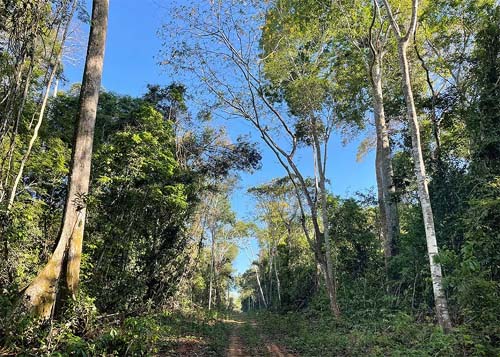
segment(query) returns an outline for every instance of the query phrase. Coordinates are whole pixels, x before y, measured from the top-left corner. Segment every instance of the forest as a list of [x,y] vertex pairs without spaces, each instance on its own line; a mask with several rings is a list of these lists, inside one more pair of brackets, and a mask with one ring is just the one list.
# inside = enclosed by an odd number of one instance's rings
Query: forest
[[[180,0],[171,1],[101,0],[0,0],[0,356],[500,356],[500,4],[495,0]],[[159,70],[160,77],[132,91],[115,86],[107,73],[133,62],[138,70]],[[160,26],[143,37],[116,39],[115,33],[151,22],[129,9],[132,3],[160,16]],[[154,39],[154,65],[114,55],[116,48],[138,40],[146,48]],[[120,83],[131,81],[135,74],[122,69]],[[130,23],[118,22],[114,15],[125,12]],[[369,162],[370,173],[359,169]]]

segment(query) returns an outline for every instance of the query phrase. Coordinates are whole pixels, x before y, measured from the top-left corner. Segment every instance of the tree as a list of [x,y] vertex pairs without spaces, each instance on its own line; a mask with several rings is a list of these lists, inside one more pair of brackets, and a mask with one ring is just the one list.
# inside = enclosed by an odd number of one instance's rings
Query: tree
[[52,256],[44,268],[24,291],[24,302],[27,307],[36,311],[37,316],[46,319],[52,315],[59,289],[59,282],[64,264],[66,269],[65,274],[68,292],[74,299],[78,289],[83,237],[85,222],[87,199],[90,177],[92,151],[96,112],[101,84],[108,19],[108,0],[93,0],[91,26],[82,86],[80,94],[80,101],[75,134],[70,177],[62,225],[58,243]]
[[[394,255],[399,229],[397,206],[393,177],[388,122],[385,114],[382,81],[389,82],[388,77],[384,72],[387,66],[383,60],[387,52],[391,50],[390,39],[386,30],[387,21],[381,17],[378,6],[373,8],[373,16],[369,15],[369,6],[364,2],[344,2],[279,0],[273,2],[267,13],[262,42],[266,59],[266,73],[273,83],[280,81],[282,88],[292,87],[302,77],[311,75],[324,79],[334,91],[336,126],[364,127],[368,113],[373,112],[376,131],[376,172],[384,249],[387,262]],[[288,103],[292,99],[312,102],[303,94],[309,91],[318,97],[318,91],[309,83],[308,88],[293,98],[289,95],[283,96]]]
[[[374,1],[373,16],[369,29],[369,44],[371,52],[371,62],[369,66],[369,75],[371,84],[372,92],[373,111],[377,136],[376,151],[376,172],[378,191],[379,206],[381,215],[382,227],[384,242],[384,253],[387,266],[389,261],[396,251],[396,244],[399,233],[399,221],[396,197],[395,196],[395,186],[393,180],[393,171],[388,126],[385,113],[383,87],[384,69],[383,62],[384,56],[387,51],[386,47],[387,43],[387,33],[384,33],[384,22],[381,18],[377,1]],[[374,27],[377,22],[377,28],[374,33]]]
[[62,56],[70,24],[78,4],[77,0],[74,0],[68,4],[68,9],[64,8],[62,12],[62,33],[60,43],[56,46],[58,31],[56,34],[56,39],[54,42],[54,47],[59,47],[58,49],[53,50],[54,62],[51,69],[49,69],[46,86],[41,103],[36,124],[34,127],[32,135],[25,153],[20,163],[18,171],[11,188],[7,205],[7,209],[10,210],[13,204],[18,186],[23,174],[26,163],[30,155],[34,144],[38,137],[38,134],[42,124],[50,93],[51,88],[60,68],[62,60]]
[[444,331],[449,331],[452,327],[442,280],[442,272],[441,265],[437,260],[438,252],[438,248],[432,210],[424,161],[422,151],[419,123],[414,100],[412,88],[408,56],[408,47],[416,29],[418,12],[418,0],[412,0],[411,13],[411,19],[408,27],[406,31],[402,32],[393,13],[388,0],[383,0],[385,8],[389,17],[391,28],[398,41],[398,52],[401,75],[403,93],[405,98],[407,113],[407,119],[411,130],[412,146],[412,155],[414,163],[414,168],[418,186],[418,193],[424,221],[428,253],[430,265],[437,319]]

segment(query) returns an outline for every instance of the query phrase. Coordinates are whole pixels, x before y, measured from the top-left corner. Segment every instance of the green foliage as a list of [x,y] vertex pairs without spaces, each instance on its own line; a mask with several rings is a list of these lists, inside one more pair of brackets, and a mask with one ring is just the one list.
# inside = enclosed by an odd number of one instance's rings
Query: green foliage
[[381,256],[377,251],[379,244],[376,233],[375,209],[368,207],[363,207],[362,203],[353,198],[343,200],[335,199],[331,199],[330,206],[331,234],[337,250],[336,254],[338,258],[338,270],[345,272],[349,272],[351,276],[347,281],[363,276],[372,271],[376,272],[381,270]]
[[[142,311],[152,306],[162,309],[177,292],[179,279],[185,274],[185,264],[190,258],[189,224],[201,196],[210,186],[205,181],[209,176],[206,169],[187,167],[179,156],[179,139],[174,131],[174,123],[144,100],[102,92],[100,96],[95,137],[91,191],[87,201],[89,222],[86,227],[81,272],[82,286],[89,301],[79,300],[56,314],[62,342],[58,342],[43,328],[35,334],[36,325],[30,321],[15,323],[22,330],[31,325],[35,330],[17,343],[21,346],[34,346],[39,342],[49,349],[64,343],[68,349],[76,353],[83,348],[82,339],[93,327],[87,327],[86,317],[100,313],[124,311]],[[51,101],[48,115],[24,172],[18,195],[10,211],[2,213],[2,256],[7,258],[0,262],[0,286],[2,290],[2,319],[15,311],[16,291],[31,281],[41,265],[48,260],[58,233],[65,197],[74,121],[78,100],[74,92],[61,93]],[[223,169],[210,173],[210,177],[219,179],[233,170],[250,168],[257,165],[260,157],[251,144],[242,139],[231,145],[224,145],[217,131],[205,132],[203,141],[194,141],[182,148],[182,152],[201,166],[206,164],[202,158],[209,151],[213,163],[224,162]],[[225,276],[231,274],[231,262],[238,253],[234,245],[229,247],[220,271]],[[19,148],[31,136],[23,135],[17,138]],[[180,86],[174,99],[181,102]],[[1,339],[9,337],[3,333],[7,325],[2,327]],[[16,150],[13,157],[17,160],[22,155]],[[2,146],[2,154],[9,149]],[[148,348],[141,345],[137,349]]]
[[[93,196],[89,214],[95,216],[88,228],[89,261],[103,263],[84,267],[84,272],[88,270],[89,279],[92,286],[99,287],[96,292],[100,308],[105,310],[118,307],[129,308],[145,299],[154,299],[157,303],[165,298],[158,290],[163,283],[162,279],[176,278],[164,273],[182,261],[183,256],[175,258],[184,245],[181,233],[186,219],[195,202],[194,186],[180,175],[174,152],[174,139],[170,123],[163,120],[163,116],[148,105],[142,105],[131,113],[133,119],[122,129],[110,135],[102,146],[96,151],[95,156]],[[121,294],[117,295],[114,289],[123,289]],[[134,289],[126,289],[131,283]]]
[[[267,10],[260,43],[262,50],[262,58],[266,77],[269,81],[269,91],[277,101],[284,101],[298,121],[296,125],[299,139],[306,134],[310,134],[312,129],[317,129],[321,136],[329,134],[324,131],[330,126],[329,111],[334,110],[336,125],[353,124],[362,128],[369,97],[366,88],[368,83],[363,55],[352,46],[351,36],[357,35],[345,33],[343,19],[337,15],[344,10],[328,3],[309,1],[282,0],[273,2]],[[311,116],[317,116],[317,124],[311,123]],[[309,145],[307,138],[305,142]]]
[[306,313],[289,313],[285,315],[268,314],[259,314],[254,316],[265,333],[284,344],[290,349],[301,355],[312,356],[338,355],[347,356],[383,356],[387,355],[396,356],[423,356],[478,355],[495,355],[496,350],[486,346],[470,335],[473,330],[461,329],[447,335],[442,333],[433,323],[424,322],[418,323],[410,316],[404,313],[378,313],[366,316],[350,316],[348,320],[336,320],[327,313],[318,315],[309,309]]

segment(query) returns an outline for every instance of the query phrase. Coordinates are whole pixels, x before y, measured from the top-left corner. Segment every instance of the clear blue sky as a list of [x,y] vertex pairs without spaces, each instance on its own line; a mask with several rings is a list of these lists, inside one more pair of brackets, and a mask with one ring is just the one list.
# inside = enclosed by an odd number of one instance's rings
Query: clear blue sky
[[[158,0],[110,0],[109,25],[102,85],[106,90],[138,97],[145,92],[147,83],[166,84],[173,82],[177,78],[169,78],[159,65],[159,54],[162,44],[157,32],[169,16],[165,1]],[[356,153],[361,137],[357,138],[344,147],[338,134],[331,139],[327,176],[330,181],[330,190],[336,195],[347,196],[358,191],[363,191],[375,187],[374,152],[369,153],[361,163],[356,162]],[[271,153],[264,146],[260,145],[263,156],[262,169],[252,174],[241,174],[240,187],[232,197],[233,208],[241,219],[253,219],[255,213],[252,199],[244,193],[250,187],[267,182],[276,177],[283,177],[285,173]],[[77,65],[65,64],[65,75],[69,84],[81,81],[83,66],[83,57]],[[229,133],[249,133],[258,143],[258,138],[249,125],[241,121],[230,120],[225,123]],[[241,252],[235,263],[236,270],[240,273],[246,270],[250,264],[247,255]],[[86,25],[81,33],[84,37],[81,42],[86,45],[88,29]],[[302,163],[304,166],[310,164],[310,157],[305,157]],[[258,250],[253,241],[254,251]],[[88,3],[90,13],[90,0]]]

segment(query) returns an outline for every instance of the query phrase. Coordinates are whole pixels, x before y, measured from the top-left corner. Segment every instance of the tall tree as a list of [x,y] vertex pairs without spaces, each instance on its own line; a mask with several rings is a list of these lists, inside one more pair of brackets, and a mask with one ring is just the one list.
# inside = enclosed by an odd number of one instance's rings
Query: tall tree
[[[359,86],[365,86],[370,98],[371,104],[367,109],[373,114],[376,136],[375,172],[377,184],[382,237],[386,266],[395,252],[400,229],[397,202],[394,183],[389,128],[389,119],[386,115],[384,90],[383,83],[392,85],[392,80],[387,74],[387,58],[392,48],[387,27],[387,20],[381,14],[378,4],[375,0],[370,12],[370,4],[363,1],[341,2],[332,2],[324,1],[324,10],[331,13],[332,20],[328,22],[332,28],[332,34],[329,40],[337,50],[332,56],[338,56],[341,52],[347,59],[346,64],[353,70],[358,67],[366,70],[366,72],[360,71],[360,74],[351,74],[347,80],[350,88],[359,91]],[[338,65],[330,70],[336,72]],[[353,105],[351,100],[349,106]]]
[[419,123],[412,88],[412,84],[408,56],[408,46],[413,39],[417,24],[418,8],[419,3],[418,0],[412,0],[411,5],[411,17],[410,22],[406,31],[402,31],[393,12],[388,0],[383,0],[384,5],[390,22],[392,31],[396,37],[398,42],[398,55],[401,74],[402,88],[406,104],[407,118],[411,133],[412,145],[412,155],[414,163],[414,168],[417,181],[419,199],[423,216],[431,274],[437,318],[444,331],[449,331],[452,327],[451,320],[449,315],[447,302],[442,281],[442,273],[441,264],[436,260],[438,253],[438,248],[433,215],[429,192],[425,166],[423,157]]
[[[369,74],[372,91],[372,98],[377,140],[376,141],[376,170],[377,184],[379,192],[378,196],[384,242],[384,251],[386,266],[396,250],[396,242],[399,235],[399,221],[397,205],[395,194],[395,187],[393,179],[393,173],[390,142],[388,130],[388,126],[385,113],[383,87],[382,83],[384,76],[384,72],[383,60],[386,53],[387,37],[384,31],[384,22],[381,17],[377,1],[375,0],[373,10],[373,17],[369,29],[369,44],[371,52],[371,62],[369,66]],[[376,29],[373,28],[377,25]]]
[[69,293],[74,299],[78,289],[83,237],[86,213],[86,208],[89,185],[94,131],[97,107],[101,83],[108,21],[109,4],[108,0],[94,0],[93,4],[89,39],[85,66],[80,96],[79,112],[77,118],[68,191],[62,225],[58,243],[52,256],[44,268],[24,291],[24,303],[39,316],[45,319],[51,317],[59,289],[59,283],[61,276],[61,272],[65,266],[66,285]]

